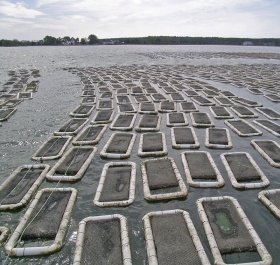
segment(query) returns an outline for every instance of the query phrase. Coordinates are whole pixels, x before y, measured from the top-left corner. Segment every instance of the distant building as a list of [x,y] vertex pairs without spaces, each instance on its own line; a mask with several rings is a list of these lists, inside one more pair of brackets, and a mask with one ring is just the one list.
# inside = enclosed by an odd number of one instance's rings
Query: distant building
[[255,45],[250,41],[245,41],[243,44],[243,46],[250,46]]
[[60,44],[65,45],[75,45],[76,43],[75,44],[75,40],[73,37],[69,40],[65,40]]
[[103,40],[102,43],[104,45],[110,45],[119,44],[120,41],[118,40]]

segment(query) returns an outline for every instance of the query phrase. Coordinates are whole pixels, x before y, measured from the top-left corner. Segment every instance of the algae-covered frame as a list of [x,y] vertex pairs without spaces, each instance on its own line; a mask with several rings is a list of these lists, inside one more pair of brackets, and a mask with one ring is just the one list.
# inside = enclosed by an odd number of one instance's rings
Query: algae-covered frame
[[230,107],[233,112],[241,118],[257,118],[258,116],[258,114],[257,114],[251,110],[244,106],[242,107],[246,110],[252,114],[243,114],[236,109],[237,108],[241,106],[232,106],[234,107]]
[[267,94],[263,96],[265,97],[271,101],[274,102],[280,102],[280,96],[275,94]]
[[145,240],[148,259],[149,265],[158,265],[157,251],[156,248],[152,229],[152,225],[150,219],[151,217],[156,216],[163,215],[167,215],[182,214],[183,217],[186,225],[187,230],[191,238],[198,255],[200,259],[202,265],[209,265],[211,264],[208,258],[201,242],[198,235],[193,223],[188,212],[178,209],[174,209],[176,210],[171,210],[151,212],[146,214],[142,219],[142,221],[144,229]]
[[[83,175],[87,169],[97,151],[97,147],[83,146],[79,146],[77,147],[71,147],[63,156],[51,169],[47,174],[46,177],[49,181],[57,181],[64,182],[71,181],[76,181],[82,178]],[[76,154],[80,151],[90,149],[92,149],[89,155],[75,175],[67,175],[67,170],[64,175],[60,175],[56,174],[56,169],[63,164],[66,159],[67,162],[68,157],[74,152],[76,156]],[[67,169],[71,166],[73,160],[72,160],[69,165]],[[75,160],[75,156],[74,155],[74,158]]]
[[[67,230],[70,221],[72,210],[74,206],[78,193],[76,189],[70,188],[48,188],[38,191],[38,192],[27,210],[24,215],[21,219],[17,227],[9,239],[5,247],[5,254],[9,256],[32,256],[45,255],[57,252],[62,248],[63,243]],[[69,190],[71,193],[70,197],[61,220],[62,220],[58,229],[56,236],[51,245],[47,245],[35,247],[17,247],[18,242],[24,232],[25,228],[29,223],[29,219],[31,216],[34,209],[44,192],[64,192]]]
[[[9,117],[15,113],[17,109],[15,108],[10,108],[8,109],[0,109],[0,122],[3,121],[7,120]],[[8,112],[7,115],[6,115],[3,117],[1,117],[1,112]]]
[[111,153],[107,152],[107,150],[110,144],[113,140],[116,135],[121,134],[119,133],[113,133],[109,139],[108,140],[108,141],[103,148],[100,153],[100,156],[105,158],[109,158],[124,159],[130,157],[130,155],[132,151],[133,146],[136,138],[136,134],[134,133],[120,133],[123,134],[132,135],[132,137],[130,141],[129,145],[125,153],[124,154],[120,153]]
[[[136,163],[132,162],[112,162],[110,163],[106,163],[104,166],[96,192],[93,202],[96,206],[103,207],[120,207],[127,206],[133,203],[135,199],[135,190],[136,170]],[[114,167],[114,166],[118,167],[123,166],[131,166],[131,173],[129,187],[129,196],[128,200],[116,201],[105,202],[101,202],[99,201],[103,188],[106,177],[109,167]]]
[[[76,118],[77,117],[83,118],[86,117],[90,116],[95,107],[94,105],[80,105],[76,107],[73,111],[69,113],[69,115]],[[86,113],[77,113],[78,110],[84,107],[89,107],[89,108]]]
[[[179,104],[179,108],[180,112],[199,112],[199,110],[195,104],[196,103],[190,102],[180,102]],[[182,107],[184,106],[182,105],[186,103],[193,103],[194,108],[189,108],[189,109]]]
[[262,265],[272,265],[272,258],[253,227],[250,222],[237,200],[235,198],[228,196],[222,196],[220,197],[206,197],[198,199],[196,203],[199,216],[204,228],[205,234],[206,234],[208,243],[209,243],[210,249],[214,258],[214,263],[217,265],[227,265],[223,260],[222,256],[219,249],[212,229],[203,205],[203,202],[212,201],[214,202],[227,199],[232,202],[239,216],[242,220],[250,235],[255,245],[256,245],[257,251],[260,256],[262,261],[247,263],[235,263],[242,265],[248,264],[255,265],[261,264]]
[[[169,157],[167,157],[163,158],[149,159],[144,161],[140,164],[142,179],[143,184],[144,198],[149,201],[167,200],[169,199],[182,198],[187,196],[188,192],[187,188],[184,182],[178,169],[174,159]],[[151,191],[149,187],[148,181],[148,177],[146,167],[146,163],[150,161],[157,161],[160,160],[170,160],[172,168],[178,182],[179,187],[180,191],[171,192],[156,194],[151,194]]]
[[228,141],[228,143],[226,144],[214,144],[210,143],[210,135],[209,133],[211,129],[210,128],[206,128],[206,135],[205,142],[205,146],[209,148],[222,149],[231,149],[233,147],[229,130],[226,128],[216,128],[219,129],[223,129],[225,131]]
[[269,164],[274,167],[280,168],[280,162],[275,162],[258,144],[258,142],[268,142],[268,141],[273,144],[279,149],[280,149],[280,145],[276,142],[272,140],[253,140],[250,142],[253,147],[262,155],[264,159],[266,159]]
[[[90,119],[84,118],[73,118],[71,119],[70,119],[66,122],[58,129],[54,132],[55,137],[56,136],[65,136],[70,135],[68,136],[73,136],[79,133],[89,120]],[[76,121],[75,120],[78,122],[79,121],[81,122],[79,126],[73,131],[67,131],[67,129],[71,127],[72,123]],[[63,129],[61,129],[65,127],[67,128]]]
[[[245,152],[235,152],[231,153],[224,153],[220,155],[222,161],[228,174],[230,180],[232,184],[232,186],[238,189],[248,189],[261,188],[269,186],[270,182],[269,181],[265,175],[253,159],[249,153]],[[260,176],[261,178],[261,182],[247,182],[249,183],[242,182],[238,182],[226,158],[227,155],[246,155],[246,156],[254,168]]]
[[[227,107],[231,106],[236,105],[235,103],[226,97],[221,97],[217,96],[219,97],[214,97],[214,99],[219,105]],[[229,102],[227,103],[223,103],[222,100],[225,99]]]
[[[266,107],[259,107],[254,109],[258,110],[257,111],[269,119],[274,120],[279,120],[280,118],[280,113],[270,108]],[[265,112],[265,110],[267,110],[275,114],[275,116],[272,116]]]
[[200,105],[201,106],[213,106],[217,104],[213,102],[212,101],[201,96],[197,96],[195,97],[191,97],[191,100]]
[[160,116],[153,115],[154,117],[158,117],[158,119],[156,127],[140,127],[142,120],[144,116],[145,115],[141,115],[140,119],[135,128],[135,131],[140,132],[156,132],[160,130],[160,128],[162,117]]
[[[109,128],[112,130],[128,131],[132,130],[137,116],[136,114],[128,113],[123,113],[124,112],[117,114],[117,115]],[[115,126],[116,123],[121,116],[132,118],[130,124],[127,126],[123,127],[119,127]]]
[[[113,117],[115,113],[115,111],[113,110],[99,110],[99,112],[96,112],[96,113],[93,118],[91,122],[89,123],[94,124],[100,124],[111,123],[113,119]],[[111,111],[111,113],[110,117],[106,120],[96,121],[96,117],[97,118],[100,111]]]
[[10,229],[6,227],[2,226],[0,226],[0,245],[5,242],[5,241],[8,237],[10,234]]
[[[247,98],[238,97],[237,98],[233,98],[234,101],[240,104],[244,105],[248,107],[261,107],[264,106],[260,103],[250,100],[246,99]],[[251,103],[251,104],[249,103],[250,101]]]
[[142,114],[156,114],[154,115],[158,114],[158,111],[156,103],[153,103],[151,104],[154,104],[154,110],[142,110],[143,103],[150,103],[152,102],[142,102],[139,104],[138,111],[141,115]]
[[185,113],[181,112],[177,112],[179,113],[175,113],[173,114],[175,115],[182,114],[184,122],[180,123],[171,123],[170,119],[170,115],[171,115],[174,113],[167,113],[167,121],[166,125],[169,127],[180,126],[187,126],[189,124]]
[[[259,120],[253,120],[253,124],[254,123],[258,125],[271,133],[276,136],[280,137],[280,125],[270,120],[264,120],[266,119],[261,120],[261,119]],[[272,127],[276,128],[276,126],[279,130],[279,132],[276,131],[261,123],[263,122],[269,122]]]
[[31,92],[19,92],[17,95],[17,99],[33,99],[33,93]]
[[[110,110],[114,109],[113,102],[113,100],[111,99],[103,99],[105,100],[101,99],[103,100],[98,100],[97,103],[96,109],[99,110]],[[101,106],[102,102],[110,103],[109,104],[109,106],[105,107],[103,107]]]
[[75,250],[74,255],[73,265],[82,265],[82,255],[84,244],[85,244],[84,239],[86,231],[86,226],[87,222],[93,222],[97,221],[98,222],[102,221],[106,222],[106,221],[115,219],[119,219],[120,225],[120,234],[122,250],[123,265],[132,265],[132,261],[130,247],[128,231],[127,220],[123,215],[115,214],[111,214],[113,215],[96,216],[88,217],[82,220],[79,224],[79,226],[77,236],[76,246]]
[[276,218],[280,219],[280,210],[273,202],[268,199],[266,195],[273,195],[278,194],[280,193],[280,189],[275,189],[271,190],[266,190],[259,192],[258,197],[258,198],[271,212]]
[[[19,167],[1,184],[0,188],[0,192],[4,190],[5,190],[6,186],[15,178],[17,174],[19,174],[22,170],[26,169],[29,171],[35,169],[41,169],[42,171],[35,181],[30,187],[27,192],[18,203],[9,204],[5,204],[1,202],[0,203],[0,211],[5,210],[12,210],[20,208],[26,205],[32,196],[36,191],[43,181],[46,175],[50,168],[50,166],[45,164],[40,164],[36,165],[24,165]],[[16,185],[12,191],[16,189],[17,187]],[[20,182],[16,184],[19,186]],[[25,175],[23,178],[24,179]]]
[[[181,157],[187,181],[188,184],[193,187],[200,188],[208,188],[223,187],[225,184],[224,180],[217,167],[210,153],[209,152],[201,151],[187,151],[181,153]],[[186,153],[192,154],[194,153],[198,153],[205,154],[212,168],[215,173],[217,181],[197,181],[193,180],[192,176],[187,160],[185,156]]]
[[[35,153],[31,158],[31,160],[39,161],[46,160],[50,160],[60,158],[65,150],[67,146],[71,141],[72,140],[72,136],[53,136],[49,138],[43,143],[43,144]],[[63,145],[60,150],[56,154],[48,156],[44,156],[48,151],[52,147],[48,148],[41,156],[40,154],[48,143],[50,141],[54,139],[55,141],[55,142],[62,138],[67,140],[65,142]]]
[[[106,124],[103,124],[99,125],[90,125],[84,128],[74,139],[72,143],[74,145],[94,145],[98,143],[104,134],[107,128],[107,126]],[[88,132],[93,128],[99,128],[101,129],[97,136],[94,139],[88,140],[87,139]]]
[[[119,104],[118,107],[118,113],[137,113],[137,111],[135,107],[132,103],[129,103],[125,104]],[[126,106],[124,105],[128,105],[132,108],[130,110],[126,110],[124,109],[123,111],[122,107]]]
[[195,132],[193,128],[192,127],[184,128],[190,130],[194,140],[194,143],[190,144],[177,144],[176,142],[176,138],[175,131],[176,127],[172,127],[174,128],[171,128],[171,133],[172,147],[175,149],[192,149],[196,149],[200,147],[200,144],[197,137]]
[[[215,127],[215,125],[209,114],[209,113],[204,112],[201,112],[197,113],[190,113],[190,117],[193,125],[195,127]],[[198,114],[205,114],[209,121],[209,123],[197,123],[195,120],[195,115]]]
[[216,113],[214,109],[216,107],[210,106],[210,108],[209,106],[210,110],[212,113],[215,119],[231,119],[235,117],[224,107],[220,107],[228,114],[226,115],[218,115],[217,111]]
[[[242,137],[259,136],[263,134],[262,132],[250,124],[250,123],[243,119],[233,119],[228,121],[229,120],[224,121],[225,124],[235,132],[238,136]],[[256,132],[250,133],[242,133],[238,128],[231,124],[231,122],[241,122],[243,123],[255,131]]]
[[156,151],[144,152],[143,150],[144,138],[147,133],[141,134],[140,139],[140,141],[138,151],[138,156],[142,157],[155,156],[162,156],[167,155],[168,151],[167,150],[167,146],[166,141],[165,134],[161,132],[157,132],[157,134],[161,134],[162,138],[161,144],[162,142],[163,150],[161,151]]

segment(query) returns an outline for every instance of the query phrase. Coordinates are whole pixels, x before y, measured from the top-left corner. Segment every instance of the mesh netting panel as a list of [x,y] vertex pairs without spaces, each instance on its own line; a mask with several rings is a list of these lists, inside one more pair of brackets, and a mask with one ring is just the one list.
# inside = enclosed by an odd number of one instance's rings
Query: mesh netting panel
[[257,131],[255,129],[244,122],[240,120],[238,121],[229,121],[229,123],[233,126],[239,131],[243,134],[246,134],[257,133]]
[[102,221],[88,221],[86,224],[86,228],[84,238],[82,255],[81,256],[81,264],[86,265],[123,265],[122,249],[120,228],[120,224],[119,219],[112,219],[114,220]]
[[114,123],[113,126],[116,127],[129,127],[131,124],[133,117],[132,115],[120,115]]
[[237,98],[238,101],[248,104],[254,106],[254,105],[258,105],[258,103],[254,101],[242,98]]
[[148,101],[148,98],[144,95],[139,95],[135,96],[135,99],[140,102],[143,101]]
[[195,179],[199,179],[216,180],[217,177],[215,172],[210,162],[206,153],[197,152],[194,152],[190,153],[185,153],[185,155],[192,178]]
[[122,103],[126,103],[130,102],[129,97],[127,96],[117,96],[117,98],[120,104],[121,103],[124,104]]
[[85,162],[92,152],[92,149],[90,148],[84,149],[86,148],[80,149],[82,148],[73,148],[72,151],[63,162],[63,163],[58,166],[55,171],[56,174],[76,175]]
[[91,103],[95,102],[95,97],[84,97],[81,102],[84,103]]
[[280,134],[280,125],[270,122],[272,121],[266,120],[257,120],[257,122],[274,131]]
[[162,94],[156,93],[157,94],[153,94],[153,97],[157,100],[165,100],[166,99]]
[[234,104],[227,98],[223,97],[219,97],[218,100],[223,104]]
[[[5,189],[0,191],[0,204],[15,204],[20,202],[27,192],[43,171],[42,169],[35,169],[28,171],[28,169],[25,169],[20,172],[13,177],[9,182],[7,186],[5,186]],[[5,197],[8,195],[7,199]]]
[[196,96],[199,94],[196,92],[191,90],[188,90],[184,92],[189,96]]
[[126,93],[127,93],[127,89],[125,88],[119,88],[121,89],[117,89],[117,94]]
[[95,92],[94,91],[86,90],[88,91],[83,91],[83,96],[94,96],[95,94]]
[[124,134],[118,133],[120,134],[115,134],[115,135],[112,140],[107,149],[107,152],[110,153],[117,153],[124,154],[126,153],[132,138],[132,135],[130,134]]
[[203,97],[199,96],[194,98],[196,99],[194,100],[196,100],[201,103],[203,104],[212,103],[211,101]]
[[192,132],[190,128],[174,128],[174,132],[175,136],[176,144],[195,144],[195,141]]
[[175,93],[177,94],[173,93],[175,94],[171,94],[173,100],[184,100],[183,96],[182,95],[178,93],[179,94]]
[[255,93],[262,93],[262,91],[258,89],[250,88],[249,90]]
[[66,124],[59,128],[58,132],[73,132],[79,128],[86,120],[87,119],[72,119],[68,121],[67,124]]
[[149,88],[144,86],[144,89],[146,89],[146,92],[149,94],[156,94],[157,92],[158,91],[154,88]]
[[142,148],[143,152],[152,152],[163,151],[162,134],[158,133],[148,133],[143,135],[143,144]]
[[141,122],[139,127],[144,128],[156,128],[158,123],[159,116],[153,115],[143,115],[142,118]]
[[245,154],[232,154],[230,155],[226,155],[225,157],[237,181],[244,181],[257,180],[261,180],[261,176],[251,163],[250,161]]
[[153,160],[149,161],[145,164],[146,168],[147,175],[149,187],[151,190],[156,189],[172,187],[178,187],[178,181],[174,172],[174,170],[172,167],[171,161],[168,159],[160,159],[158,160]]
[[172,102],[164,101],[166,102],[162,102],[161,105],[161,109],[166,110],[174,110],[175,106],[176,105]]
[[268,108],[260,108],[261,111],[266,114],[270,116],[271,117],[276,118],[280,118],[280,114],[273,110]]
[[232,107],[232,108],[237,111],[242,115],[253,115],[253,112],[249,109],[243,106],[236,106]]
[[11,113],[14,109],[1,109],[0,112],[0,119],[3,119]]
[[100,97],[101,98],[108,98],[112,97],[112,92],[105,92],[101,94]]
[[95,121],[107,121],[109,120],[111,116],[113,111],[111,110],[100,110],[97,115],[95,119]]
[[256,143],[274,162],[279,163],[280,161],[280,150],[278,146],[276,146],[274,142],[268,140],[266,141],[255,141]]
[[196,123],[203,124],[210,124],[211,122],[207,114],[205,113],[192,113],[193,115],[193,117]]
[[132,89],[132,93],[144,93],[142,88],[140,87],[133,87]]
[[51,139],[45,143],[43,147],[40,151],[36,156],[39,157],[56,156],[61,150],[64,146],[68,139],[69,138],[53,138]]
[[101,194],[99,201],[102,202],[118,201],[127,200],[129,199],[130,177],[131,179],[131,166],[112,166],[108,168],[108,169]]
[[169,122],[172,123],[185,123],[185,121],[184,117],[182,113],[173,113],[169,114]]
[[155,106],[154,103],[142,103],[141,106],[141,110],[144,111],[154,111],[155,110]]
[[109,88],[105,87],[100,87],[98,88],[100,92],[108,92],[111,90]]
[[[33,220],[31,224],[26,228],[22,237],[24,239],[37,239],[39,238],[54,239],[57,233],[65,210],[71,195],[71,191],[54,191],[53,193],[49,192],[44,192],[40,198],[31,215],[29,221]],[[48,198],[51,193],[50,199]]]
[[170,93],[175,92],[177,91],[171,87],[165,86],[164,85],[164,90],[165,90]]
[[221,254],[228,254],[237,252],[256,251],[256,247],[249,233],[232,202],[228,199],[225,199],[217,201],[204,201],[203,204],[206,213],[211,227],[216,241]]
[[279,210],[280,208],[280,193],[276,192],[278,193],[272,194],[265,194],[265,198],[266,196]]
[[161,265],[200,265],[202,264],[196,250],[182,214],[178,213],[179,214],[153,216],[150,218],[151,222],[152,230],[157,257],[158,263]]
[[268,94],[265,96],[270,96],[268,97],[274,100],[280,100],[280,97],[274,94]]
[[91,141],[95,140],[100,133],[101,131],[104,127],[90,127],[82,133],[76,140],[77,141]]
[[217,116],[230,116],[230,115],[224,107],[218,106],[213,106],[212,109],[215,113]]
[[104,101],[99,101],[99,108],[112,108],[112,101],[110,100],[102,100]]
[[133,111],[134,109],[132,104],[121,104],[119,107],[120,111],[123,112],[129,111]]
[[212,128],[210,129],[209,130],[209,143],[214,144],[219,144],[226,145],[228,144],[228,140],[226,130],[224,129],[220,129]]
[[193,102],[183,102],[185,103],[181,103],[182,108],[185,110],[191,109],[195,109],[195,106]]
[[78,106],[80,107],[76,109],[73,113],[78,114],[87,114],[90,110],[92,107],[93,106],[82,105],[80,106]]

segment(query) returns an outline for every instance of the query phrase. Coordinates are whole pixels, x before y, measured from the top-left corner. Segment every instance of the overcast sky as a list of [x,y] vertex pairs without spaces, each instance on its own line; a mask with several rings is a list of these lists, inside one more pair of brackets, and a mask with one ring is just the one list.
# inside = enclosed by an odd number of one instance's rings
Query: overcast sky
[[20,1],[12,0],[0,0],[0,39],[38,40],[47,35],[58,37],[70,36],[77,37],[86,37],[90,34],[95,34],[99,39],[106,38],[154,36],[216,36],[221,37],[280,38],[280,0],[24,0]]

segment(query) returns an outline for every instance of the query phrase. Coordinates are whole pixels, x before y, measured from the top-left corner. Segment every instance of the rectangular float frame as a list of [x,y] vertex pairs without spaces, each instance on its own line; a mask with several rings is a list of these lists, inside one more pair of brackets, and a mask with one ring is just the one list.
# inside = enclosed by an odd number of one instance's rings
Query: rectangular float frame
[[0,112],[2,110],[13,109],[10,113],[3,118],[0,118],[0,122],[3,121],[7,120],[9,117],[15,113],[17,109],[15,108],[3,108],[5,109],[0,109]]
[[[273,130],[268,127],[267,127],[264,125],[260,123],[259,124],[259,120],[253,120],[253,124],[254,123],[258,125],[268,131],[274,135],[278,137],[280,137],[280,133],[277,133],[277,132]],[[280,127],[280,125],[270,120],[268,120],[260,119],[261,122],[261,120],[265,121],[269,121],[271,123],[276,125]]]
[[[112,113],[109,119],[110,120],[100,121],[95,121],[95,120],[97,117],[99,113],[97,111],[90,123],[93,124],[102,124],[111,123],[113,119],[113,117],[115,113],[114,109],[113,111],[112,109]],[[103,110],[98,110],[100,111],[104,110],[102,109]]]
[[244,107],[248,109],[248,110],[252,112],[252,115],[242,115],[241,113],[234,109],[234,105],[233,107],[230,107],[233,112],[240,118],[256,118],[259,116],[251,110],[249,109],[245,106]]
[[[233,119],[229,121],[228,120],[224,121],[225,124],[235,132],[238,136],[242,137],[259,136],[263,134],[262,132],[250,124],[250,123],[243,119]],[[255,133],[251,133],[245,134],[240,132],[237,128],[233,126],[230,122],[234,122],[236,121],[241,121],[245,123],[247,125],[252,128],[256,131]]]
[[182,104],[180,104],[185,102],[180,102],[179,105],[180,112],[188,112],[186,113],[193,112],[199,112],[199,111],[195,103],[193,101],[193,103],[195,107],[195,109],[190,109],[186,110],[188,109],[183,109]]
[[191,127],[186,127],[191,130],[195,143],[193,144],[177,144],[176,141],[175,132],[174,132],[176,127],[172,127],[171,129],[171,133],[172,147],[175,149],[196,149],[200,147],[200,145],[194,129]]
[[226,128],[216,128],[219,129],[224,129],[226,132],[227,137],[228,141],[228,144],[227,145],[219,144],[212,144],[208,141],[210,141],[209,134],[209,130],[211,129],[207,128],[206,129],[206,133],[205,146],[209,148],[220,149],[231,149],[233,147],[230,134],[229,130]]
[[[198,104],[198,105],[203,106],[214,106],[217,104],[215,103],[210,100],[206,98],[203,98],[205,97],[198,95],[200,96],[191,97],[191,100]],[[203,103],[196,99],[199,97],[200,97],[210,102],[207,103]]]
[[[266,117],[271,120],[279,120],[280,118],[280,113],[268,107],[266,107],[258,108],[258,107],[254,109],[258,110],[257,111]],[[273,112],[274,112],[279,115],[279,118],[276,118],[269,115],[262,111],[262,109],[268,109],[272,111]]]
[[[72,136],[78,134],[79,131],[82,130],[82,129],[89,120],[90,119],[84,118],[74,118],[70,119],[61,126],[60,128],[72,123],[72,120],[75,119],[84,120],[84,121],[75,131],[71,132],[63,131],[65,132],[59,132],[59,129],[54,132],[53,134],[56,136],[68,136],[66,135]],[[68,125],[67,129],[69,127]]]
[[162,113],[177,112],[177,106],[176,102],[171,101],[167,101],[168,102],[170,102],[174,104],[174,108],[171,110],[166,110],[161,108],[162,103],[163,102],[167,102],[165,101],[163,101],[161,102],[160,102],[159,106],[158,111]]
[[[112,130],[129,131],[133,129],[134,123],[136,119],[137,115],[136,114],[128,113],[120,112],[122,113],[117,114],[117,115],[113,121],[110,127],[108,127]],[[133,117],[129,126],[125,127],[115,127],[114,125],[117,120],[120,116],[133,116]]]
[[[114,104],[112,99],[101,99],[103,100],[98,100],[97,103],[96,110],[113,110],[114,108]],[[109,102],[110,101],[112,106],[109,108],[101,108],[100,106],[100,102],[103,101],[108,101]]]
[[183,112],[177,112],[179,115],[179,113],[183,114],[184,122],[182,123],[170,123],[170,117],[169,117],[171,113],[167,113],[167,121],[166,126],[169,127],[174,127],[187,126],[189,124],[185,113]]
[[144,102],[146,103],[150,103],[154,104],[154,111],[147,111],[141,110],[142,102],[139,104],[138,111],[138,113],[143,114],[149,114],[153,115],[154,113],[154,115],[158,114],[158,111],[157,104],[152,102]]
[[[158,132],[160,129],[161,122],[162,118],[161,116],[157,116],[158,118],[158,120],[156,128],[148,127],[140,127],[140,124],[142,120],[144,115],[141,115],[140,119],[135,128],[135,131],[140,132]],[[150,115],[152,115],[151,113]]]
[[[90,116],[95,107],[93,104],[92,106],[90,105],[80,105],[76,107],[73,111],[69,113],[69,115],[75,118],[77,117],[84,118]],[[81,106],[91,106],[91,107],[87,113],[81,114],[77,113],[76,115],[75,111],[79,109]]]
[[210,110],[212,113],[215,119],[231,119],[235,117],[230,113],[226,107],[222,106],[220,107],[224,107],[224,110],[230,115],[226,116],[221,116],[217,115],[213,109],[213,106],[208,107],[210,108]]
[[190,117],[192,122],[192,125],[195,127],[204,127],[202,128],[207,127],[215,127],[215,125],[212,119],[209,114],[210,113],[204,112],[198,112],[201,113],[205,113],[209,119],[210,121],[210,123],[209,124],[197,123],[196,124],[195,120],[193,116],[193,113],[190,113]]
[[265,195],[272,194],[280,193],[280,189],[275,189],[271,190],[264,190],[260,192],[259,191],[258,198],[271,212],[276,218],[280,219],[280,209],[271,202]]

